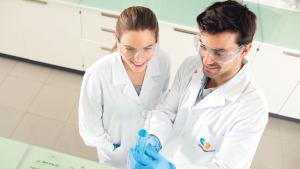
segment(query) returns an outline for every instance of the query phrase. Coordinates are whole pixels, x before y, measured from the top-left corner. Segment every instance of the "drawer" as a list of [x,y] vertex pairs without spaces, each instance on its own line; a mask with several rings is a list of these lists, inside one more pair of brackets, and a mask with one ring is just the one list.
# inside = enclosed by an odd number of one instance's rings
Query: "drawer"
[[102,16],[98,19],[100,19],[101,27],[107,28],[111,28],[111,29],[115,30],[117,19],[118,15],[116,14],[115,14],[108,12],[100,12],[100,16]]
[[97,38],[97,40],[92,40],[99,43],[103,45],[109,46],[113,46],[116,42],[115,34],[113,33],[111,33],[101,29],[100,33],[99,31],[98,34],[95,35],[95,38]]
[[115,26],[117,19],[117,15],[112,13],[97,11],[99,10],[93,10],[84,9],[81,13],[82,33],[82,39],[85,39],[97,42],[103,44],[108,44],[113,45],[115,41]]
[[83,59],[83,64],[84,70],[85,70],[91,65],[99,59],[108,54],[112,52],[111,51],[112,46],[104,45],[102,45],[102,44],[87,40],[82,40],[81,43],[80,47],[81,55]]

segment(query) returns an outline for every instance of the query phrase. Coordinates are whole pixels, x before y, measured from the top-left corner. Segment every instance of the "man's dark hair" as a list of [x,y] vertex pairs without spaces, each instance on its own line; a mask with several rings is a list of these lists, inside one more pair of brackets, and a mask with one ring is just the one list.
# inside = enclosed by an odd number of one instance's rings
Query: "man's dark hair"
[[246,5],[243,5],[235,1],[229,0],[222,2],[217,2],[206,8],[206,10],[197,16],[197,21],[200,31],[206,32],[210,34],[215,34],[223,32],[230,32],[237,33],[238,35],[236,42],[239,46],[247,44],[252,42],[253,38],[256,28],[256,15],[248,9]]

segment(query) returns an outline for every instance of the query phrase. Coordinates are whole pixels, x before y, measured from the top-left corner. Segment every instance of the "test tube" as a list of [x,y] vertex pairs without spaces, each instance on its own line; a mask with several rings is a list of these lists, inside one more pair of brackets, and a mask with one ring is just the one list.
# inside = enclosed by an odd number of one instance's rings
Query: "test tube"
[[[138,154],[141,159],[144,159],[145,157],[144,152],[145,154],[146,147],[146,143],[148,135],[148,134],[147,130],[143,129],[142,129],[140,130],[139,130],[137,138],[135,147],[134,151],[135,151],[134,153]],[[130,163],[131,163],[130,159],[128,157],[127,160],[127,169],[133,169],[130,167],[132,167]]]
[[142,156],[143,156],[144,153],[146,148],[146,141],[148,136],[148,132],[144,129],[141,129],[140,131],[139,129],[138,136],[135,149],[136,153]]

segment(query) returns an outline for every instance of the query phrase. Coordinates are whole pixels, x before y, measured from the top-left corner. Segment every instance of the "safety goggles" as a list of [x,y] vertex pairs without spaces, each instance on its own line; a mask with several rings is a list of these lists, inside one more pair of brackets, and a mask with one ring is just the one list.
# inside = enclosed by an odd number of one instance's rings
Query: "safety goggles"
[[123,44],[121,43],[117,43],[117,45],[122,55],[129,58],[136,56],[138,54],[139,54],[143,56],[147,56],[151,55],[155,52],[156,48],[156,45],[158,44],[155,43],[146,47],[139,49],[137,49],[128,45]]
[[244,45],[239,46],[238,48],[232,51],[230,51],[223,49],[217,49],[211,48],[203,44],[201,40],[200,35],[196,35],[194,39],[194,44],[197,51],[200,55],[201,57],[205,56],[209,56],[213,58],[214,61],[222,63],[230,61],[234,59],[237,55],[244,47]]

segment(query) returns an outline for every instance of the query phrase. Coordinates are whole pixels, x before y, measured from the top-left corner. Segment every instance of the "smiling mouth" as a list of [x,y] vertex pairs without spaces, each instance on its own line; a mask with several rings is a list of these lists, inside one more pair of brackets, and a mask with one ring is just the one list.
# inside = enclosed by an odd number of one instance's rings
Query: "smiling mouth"
[[206,66],[204,67],[207,71],[208,70],[218,69],[218,67],[211,67]]
[[142,67],[145,63],[131,63],[135,66],[138,67]]

